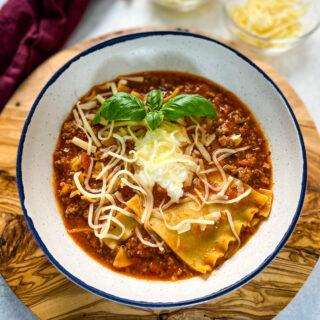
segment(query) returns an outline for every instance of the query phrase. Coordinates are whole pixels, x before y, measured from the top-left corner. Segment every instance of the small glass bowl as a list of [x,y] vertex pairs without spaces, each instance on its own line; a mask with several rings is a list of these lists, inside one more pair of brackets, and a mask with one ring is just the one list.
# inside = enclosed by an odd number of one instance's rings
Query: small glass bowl
[[153,0],[153,2],[162,6],[165,7],[179,11],[185,12],[194,10],[209,0]]
[[316,31],[320,24],[320,0],[306,1],[311,3],[308,7],[306,15],[302,18],[300,20],[303,32],[297,37],[286,39],[266,38],[259,36],[244,29],[240,26],[237,23],[229,14],[228,9],[229,8],[235,5],[243,5],[247,0],[221,0],[225,22],[231,33],[241,40],[252,49],[260,53],[272,55],[284,52],[302,43],[312,34]]

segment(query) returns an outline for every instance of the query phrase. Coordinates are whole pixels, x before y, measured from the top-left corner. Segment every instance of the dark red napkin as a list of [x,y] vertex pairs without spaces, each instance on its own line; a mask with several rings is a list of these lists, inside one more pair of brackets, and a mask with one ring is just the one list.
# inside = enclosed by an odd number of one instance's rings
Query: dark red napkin
[[59,49],[65,42],[80,20],[90,0],[9,0],[0,11],[0,112],[8,100],[19,83],[38,65]]

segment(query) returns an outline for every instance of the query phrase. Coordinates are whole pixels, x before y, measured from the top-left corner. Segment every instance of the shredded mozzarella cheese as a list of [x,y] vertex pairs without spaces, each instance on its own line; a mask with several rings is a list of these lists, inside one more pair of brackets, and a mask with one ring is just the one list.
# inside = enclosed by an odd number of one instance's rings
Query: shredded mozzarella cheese
[[118,93],[116,84],[114,82],[110,82],[109,85],[112,91],[113,95],[117,94]]
[[84,114],[79,105],[78,103],[77,105],[78,111],[83,122],[84,128],[90,135],[94,143],[95,143],[97,147],[100,147],[101,145],[100,141],[97,138],[95,134],[89,124]]
[[251,193],[252,189],[250,188],[244,192],[244,193],[237,197],[233,199],[229,200],[221,200],[217,199],[210,201],[205,202],[208,204],[218,203],[225,204],[229,204],[238,202],[246,197]]
[[96,97],[96,98],[102,105],[105,101],[105,100],[99,93]]
[[112,135],[114,126],[114,122],[116,121],[111,121],[111,125],[109,129],[108,135],[105,137],[103,137],[103,135],[108,129],[107,127],[103,128],[98,131],[98,138],[102,141],[106,141],[110,139]]
[[233,177],[229,176],[226,182],[221,190],[216,196],[218,199],[227,199],[225,195],[225,193],[227,190],[232,181],[233,181]]
[[121,77],[121,79],[124,79],[129,81],[138,82],[142,82],[144,81],[144,77],[140,76],[135,76],[137,77],[131,76],[133,77]]
[[238,242],[239,247],[241,243],[241,241],[235,229],[233,221],[231,214],[229,210],[225,209],[224,212],[226,213],[230,227],[234,235]]
[[147,246],[151,247],[155,247],[155,248],[159,246],[155,243],[152,243],[144,239],[141,234],[138,227],[136,227],[135,230],[137,236],[141,243]]
[[205,145],[207,148],[210,144],[211,146],[211,143],[215,140],[216,136],[215,134],[212,134],[208,136],[206,140]]
[[72,143],[81,148],[89,152],[95,153],[97,149],[96,148],[95,146],[91,146],[91,148],[87,141],[86,142],[76,137],[73,137],[72,142]]
[[250,146],[246,146],[244,147],[243,147],[235,149],[223,148],[224,149],[219,149],[215,150],[220,152],[217,153],[225,153],[219,157],[218,160],[219,161],[220,161],[238,152],[244,151],[250,148]]
[[82,126],[82,122],[80,118],[79,117],[78,113],[76,109],[73,109],[73,113],[75,120],[78,125],[78,126]]
[[89,110],[95,108],[97,106],[97,102],[95,101],[89,101],[89,102],[82,104],[79,103],[77,104],[81,110]]

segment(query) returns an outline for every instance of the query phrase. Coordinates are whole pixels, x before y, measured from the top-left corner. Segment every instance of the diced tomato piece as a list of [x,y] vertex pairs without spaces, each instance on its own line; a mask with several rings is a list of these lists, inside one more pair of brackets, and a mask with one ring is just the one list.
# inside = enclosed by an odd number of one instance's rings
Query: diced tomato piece
[[81,155],[81,162],[82,168],[83,168],[85,173],[87,174],[88,172],[91,161],[91,159],[86,152],[82,152]]
[[238,164],[243,167],[252,167],[254,163],[254,161],[250,159],[248,160],[242,160],[238,161]]

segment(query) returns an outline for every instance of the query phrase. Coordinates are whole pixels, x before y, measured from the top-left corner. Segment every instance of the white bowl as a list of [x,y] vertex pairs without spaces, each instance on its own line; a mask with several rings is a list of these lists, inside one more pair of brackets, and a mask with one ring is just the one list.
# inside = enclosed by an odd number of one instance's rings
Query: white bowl
[[[114,301],[140,307],[159,308],[180,307],[204,302],[217,298],[238,288],[253,278],[267,266],[285,244],[293,230],[298,219],[303,203],[306,185],[306,156],[302,135],[293,113],[287,101],[275,83],[260,69],[243,55],[221,43],[199,35],[181,32],[165,31],[158,31],[125,35],[102,42],[81,53],[64,65],[49,81],[42,90],[31,109],[24,126],[18,150],[17,165],[18,188],[22,207],[27,223],[38,244],[51,262],[66,276],[77,284],[91,292]],[[187,71],[210,79],[230,90],[245,102],[259,121],[266,136],[269,141],[273,166],[274,188],[274,200],[270,217],[260,228],[247,244],[210,276],[206,279],[199,277],[173,282],[141,280],[119,274],[107,269],[91,258],[74,243],[65,230],[54,196],[52,182],[52,155],[58,138],[60,127],[76,100],[93,86],[120,75],[147,70],[172,70]]]

